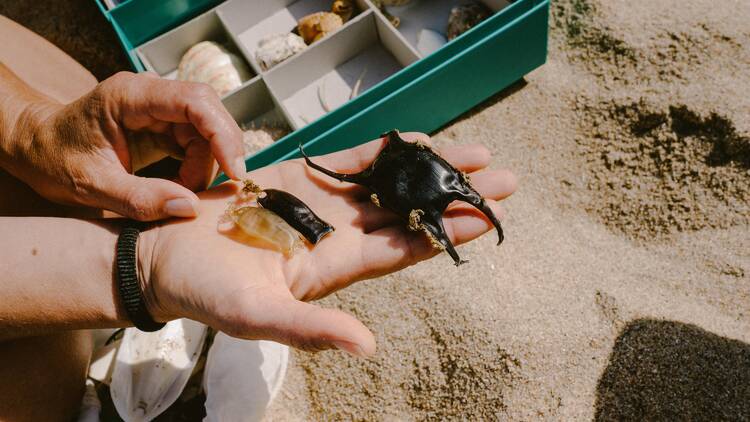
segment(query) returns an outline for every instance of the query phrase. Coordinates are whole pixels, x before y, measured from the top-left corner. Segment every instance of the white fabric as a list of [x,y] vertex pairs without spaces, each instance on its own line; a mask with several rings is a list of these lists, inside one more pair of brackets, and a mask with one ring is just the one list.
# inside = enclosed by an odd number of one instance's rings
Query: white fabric
[[274,342],[264,341],[240,340],[218,332],[208,354],[203,380],[203,385],[207,398],[205,405],[207,414],[203,422],[242,422],[260,420],[282,386],[288,363],[289,351],[288,347]]

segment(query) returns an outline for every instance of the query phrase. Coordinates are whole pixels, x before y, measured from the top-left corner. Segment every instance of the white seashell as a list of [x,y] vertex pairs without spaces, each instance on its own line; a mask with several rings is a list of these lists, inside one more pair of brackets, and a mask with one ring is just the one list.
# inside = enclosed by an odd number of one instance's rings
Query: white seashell
[[424,56],[429,55],[440,48],[448,42],[444,35],[438,32],[427,29],[422,29],[417,37],[417,50]]
[[203,41],[190,48],[183,56],[178,67],[178,80],[206,83],[211,86],[220,96],[241,86],[242,82],[250,78],[251,74],[243,60],[226,50],[223,46],[211,41]]
[[204,422],[218,422],[253,421],[260,420],[282,386],[288,363],[289,347],[274,342],[236,339],[220,332],[216,336],[208,354],[203,381],[203,386],[207,397],[205,405],[206,415]]
[[164,411],[178,398],[185,386],[201,353],[207,330],[206,325],[186,319],[179,319],[168,323],[160,331],[148,333],[132,328],[126,329],[116,356],[110,389],[112,400],[119,415],[126,421],[131,422],[150,421]]
[[307,46],[302,38],[298,35],[291,33],[284,33],[266,36],[258,42],[258,47],[256,53],[256,60],[263,71],[270,69],[283,61],[304,50]]

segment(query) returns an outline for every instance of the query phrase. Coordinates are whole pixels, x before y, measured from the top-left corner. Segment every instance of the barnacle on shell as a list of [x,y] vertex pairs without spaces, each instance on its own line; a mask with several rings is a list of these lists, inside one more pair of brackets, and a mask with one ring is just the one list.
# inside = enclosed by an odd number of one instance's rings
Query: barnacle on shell
[[368,168],[357,174],[344,174],[333,172],[314,163],[304,152],[300,146],[301,153],[310,167],[338,180],[362,185],[372,192],[371,200],[376,204],[392,211],[403,219],[411,230],[424,231],[434,248],[447,251],[457,266],[463,263],[446,233],[442,219],[443,214],[450,203],[457,200],[469,203],[478,209],[490,220],[497,230],[499,236],[498,245],[503,242],[503,231],[499,221],[487,203],[471,185],[465,174],[455,168],[426,145],[419,143],[409,143],[402,139],[395,130],[386,134],[387,144]]

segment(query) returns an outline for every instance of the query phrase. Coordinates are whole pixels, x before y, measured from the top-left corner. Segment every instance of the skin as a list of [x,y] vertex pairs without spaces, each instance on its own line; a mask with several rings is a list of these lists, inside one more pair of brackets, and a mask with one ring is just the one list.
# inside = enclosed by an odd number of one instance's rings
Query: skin
[[[76,329],[127,326],[128,322],[120,306],[113,276],[114,247],[119,229],[118,221],[77,218],[103,209],[154,223],[140,235],[137,249],[139,276],[150,313],[160,322],[183,317],[201,321],[237,337],[272,340],[310,351],[337,348],[362,357],[376,352],[373,334],[359,321],[347,313],[309,303],[355,282],[393,272],[436,255],[422,234],[409,232],[393,215],[374,206],[364,189],[328,179],[295,160],[246,174],[235,165],[240,141],[238,128],[215,97],[204,86],[159,80],[151,75],[118,74],[85,92],[66,92],[63,86],[40,93],[49,80],[17,76],[32,60],[43,60],[28,52],[8,58],[0,46],[0,166],[0,195],[14,200],[0,203],[0,255],[0,275],[0,397],[0,420],[68,420],[77,407],[91,347],[87,334]],[[214,160],[233,178],[249,177],[265,188],[283,189],[296,194],[337,230],[316,246],[298,251],[291,259],[252,241],[235,229],[219,230],[218,222],[241,184],[233,181],[204,192],[192,193],[206,186],[215,167]],[[184,152],[185,160],[172,181],[132,177],[129,150],[133,131],[154,133]],[[485,169],[491,157],[483,146],[448,147],[440,153],[456,167],[471,174],[477,191],[489,199],[497,216],[503,213],[496,202],[515,191],[515,179],[509,171]],[[444,224],[453,243],[462,244],[490,230],[490,223],[474,209],[458,203],[447,211]],[[317,158],[316,162],[338,172],[354,173],[367,166],[384,144],[382,138],[356,148]],[[28,33],[0,16],[0,33],[9,36],[30,37]],[[89,75],[72,64],[59,67],[84,86]],[[403,134],[406,140],[428,142],[426,134]],[[38,48],[29,51],[58,50],[33,36]],[[167,207],[168,200],[187,200],[188,207]]]

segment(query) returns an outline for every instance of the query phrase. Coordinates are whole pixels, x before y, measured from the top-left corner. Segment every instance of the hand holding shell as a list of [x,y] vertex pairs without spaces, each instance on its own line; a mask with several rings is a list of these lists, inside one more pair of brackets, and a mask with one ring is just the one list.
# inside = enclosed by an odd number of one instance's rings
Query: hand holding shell
[[[433,256],[437,253],[423,233],[414,233],[407,230],[403,221],[390,211],[375,206],[370,199],[371,192],[356,185],[343,184],[307,167],[303,160],[293,160],[259,169],[244,176],[265,188],[292,192],[336,229],[313,247],[304,247],[290,259],[274,250],[252,247],[218,231],[217,223],[243,186],[237,182],[229,182],[199,194],[201,210],[197,218],[165,221],[139,237],[140,262],[148,276],[145,282],[148,296],[158,298],[158,307],[151,313],[162,320],[182,317],[205,323],[232,336],[275,341],[308,350],[342,349],[357,355],[369,355],[375,352],[374,338],[367,328],[352,316],[338,310],[321,308],[304,302],[324,297],[357,281],[391,273]],[[496,216],[501,216],[501,210],[495,201],[511,194],[516,185],[510,172],[483,170],[490,162],[489,152],[481,146],[455,146],[439,150],[440,155],[457,170],[471,174],[472,184]],[[467,242],[487,232],[493,227],[483,214],[470,205],[450,204],[442,217],[446,235],[454,246]],[[316,163],[338,173],[356,174],[367,168],[387,143],[383,138],[356,148],[313,158]],[[424,134],[399,134],[404,141],[430,142]],[[315,145],[309,145],[307,151],[313,154]],[[502,253],[502,249],[493,249],[492,253]]]

